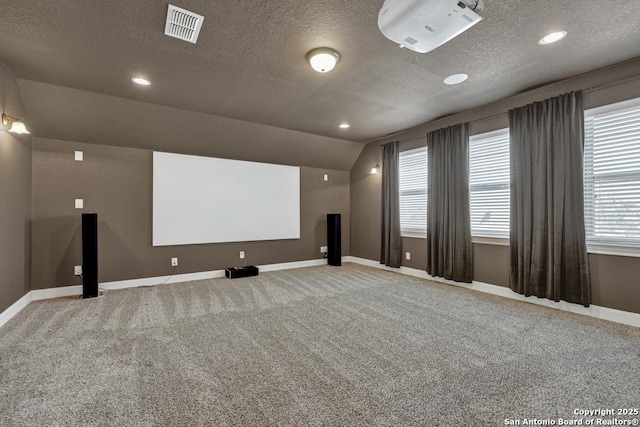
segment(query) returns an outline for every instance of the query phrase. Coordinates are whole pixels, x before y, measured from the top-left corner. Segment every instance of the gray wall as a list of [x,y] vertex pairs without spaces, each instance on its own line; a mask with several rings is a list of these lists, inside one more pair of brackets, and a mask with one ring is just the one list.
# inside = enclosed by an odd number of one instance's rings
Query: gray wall
[[[507,127],[506,110],[572,90],[594,88],[585,92],[585,108],[591,108],[640,96],[640,78],[637,74],[640,60],[635,60],[560,82],[462,113],[434,121],[367,145],[358,158],[351,172],[351,252],[353,256],[379,261],[380,245],[380,208],[381,198],[380,175],[370,175],[370,168],[377,163],[381,164],[381,144],[393,140],[409,140],[401,144],[401,151],[426,145],[425,132],[465,121],[473,121],[470,133],[475,134]],[[593,304],[627,311],[640,313],[640,258],[592,254],[589,257]],[[505,246],[478,244],[474,243],[474,280],[509,287],[509,248]],[[403,266],[419,269],[426,269],[426,239],[403,238],[403,262]],[[411,252],[411,260],[404,259],[407,251]]]
[[[28,292],[29,252],[29,223],[31,216],[31,137],[27,135],[18,135],[10,134],[0,127],[0,313]],[[0,111],[15,117],[26,119],[16,79],[8,68],[0,61]]]
[[363,148],[365,144],[212,115],[179,109],[43,83],[20,79],[18,83],[29,115],[33,135],[43,138],[136,148],[196,155],[299,166],[335,169],[349,171]]
[[[150,150],[71,142],[34,137],[33,151],[32,289],[36,289],[78,284],[82,281],[73,275],[73,266],[81,264],[81,212],[97,212],[99,223],[99,282],[168,275],[171,271],[170,257],[179,257],[179,265],[176,274],[215,270],[240,265],[239,250],[245,250],[248,264],[260,265],[322,258],[319,250],[321,245],[326,245],[326,213],[339,213],[343,214],[342,245],[343,255],[349,255],[350,218],[349,171],[301,167],[301,239],[292,240],[157,247],[151,247],[152,191],[152,154]],[[77,211],[74,207],[74,198],[83,198],[85,209]],[[84,151],[84,162],[74,162],[74,150]],[[329,174],[329,182],[322,182],[324,173]]]

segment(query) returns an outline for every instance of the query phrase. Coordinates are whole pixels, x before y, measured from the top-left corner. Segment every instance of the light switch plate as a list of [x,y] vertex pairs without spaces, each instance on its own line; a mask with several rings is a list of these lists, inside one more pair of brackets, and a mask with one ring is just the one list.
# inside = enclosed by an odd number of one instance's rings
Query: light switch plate
[[83,161],[83,151],[75,151],[75,153],[74,157],[75,161]]
[[324,174],[323,177],[323,181],[326,182],[327,182],[329,178],[328,174]]
[[83,209],[83,199],[75,199],[75,208],[78,209]]

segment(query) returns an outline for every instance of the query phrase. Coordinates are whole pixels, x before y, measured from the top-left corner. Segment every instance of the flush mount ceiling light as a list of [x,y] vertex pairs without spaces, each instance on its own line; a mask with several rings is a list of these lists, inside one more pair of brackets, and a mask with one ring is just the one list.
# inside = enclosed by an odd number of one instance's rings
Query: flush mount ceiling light
[[139,85],[145,86],[149,86],[151,83],[150,81],[144,78],[140,77],[133,77],[131,80],[135,83]]
[[444,83],[448,85],[454,85],[459,84],[467,80],[468,79],[468,75],[463,73],[459,74],[455,74],[451,75],[444,79]]
[[546,35],[540,39],[539,38],[538,44],[541,45],[546,45],[554,43],[566,37],[568,32],[564,31],[557,31],[559,32],[554,32]]
[[350,128],[350,125],[347,123],[343,123],[338,126],[342,129],[346,129]]
[[312,68],[316,71],[321,73],[325,73],[331,71],[339,60],[340,56],[336,51],[330,48],[323,47],[314,49],[309,52],[306,57]]
[[13,133],[20,134],[28,134],[30,133],[27,129],[23,122],[16,118],[2,113],[2,123],[4,127],[11,125],[8,131]]

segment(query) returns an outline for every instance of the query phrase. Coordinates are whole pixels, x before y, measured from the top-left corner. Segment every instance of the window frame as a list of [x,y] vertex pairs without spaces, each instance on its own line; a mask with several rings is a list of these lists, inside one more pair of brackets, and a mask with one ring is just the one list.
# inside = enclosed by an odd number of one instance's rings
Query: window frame
[[399,180],[398,184],[399,188],[400,212],[401,228],[401,237],[418,238],[426,239],[427,233],[427,222],[428,190],[428,154],[426,146],[419,147],[402,151],[399,154],[400,159],[404,155],[409,155],[424,152],[425,158],[424,171],[425,169],[425,182],[426,186],[424,189],[425,198],[426,196],[424,215],[424,222],[425,226],[424,230],[415,230],[417,229],[409,230],[403,229],[402,224],[402,215],[403,211],[402,206],[402,200],[403,192],[401,186],[401,181],[400,177],[401,173],[401,160],[399,160],[398,171],[399,169]]
[[[584,163],[583,167],[585,234],[588,253],[640,257],[640,240],[626,242],[604,237],[599,238],[595,236],[596,209],[594,189],[596,182],[596,176],[594,172],[594,153],[593,140],[588,131],[590,127],[589,121],[598,116],[620,114],[631,111],[640,111],[640,98],[634,98],[625,101],[609,104],[590,109],[584,111]],[[637,171],[625,172],[628,176],[640,182],[640,167]],[[611,172],[611,177],[615,173],[621,176],[622,172]]]
[[[510,198],[510,188],[511,184],[510,171],[508,175],[508,181],[499,183],[485,184],[472,184],[471,163],[471,147],[472,143],[476,143],[480,140],[490,139],[507,136],[507,147],[508,153],[506,167],[509,171],[510,165],[509,127],[472,135],[469,138],[469,200],[470,213],[472,209],[472,191],[479,191],[492,189],[501,190],[506,190]],[[473,243],[498,245],[502,246],[509,245],[510,231],[510,220],[506,231],[500,234],[482,233],[482,231],[476,231],[474,234],[473,222],[470,223]],[[510,214],[510,199],[507,203],[508,218]]]

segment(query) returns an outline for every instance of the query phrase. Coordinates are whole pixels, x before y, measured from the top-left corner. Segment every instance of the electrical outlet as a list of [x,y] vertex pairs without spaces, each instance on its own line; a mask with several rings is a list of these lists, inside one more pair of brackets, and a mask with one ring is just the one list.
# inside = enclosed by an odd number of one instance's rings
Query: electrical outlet
[[324,174],[323,176],[323,180],[324,182],[328,182],[329,178],[328,174]]
[[411,255],[410,252],[406,252],[405,255],[406,260],[410,260],[411,259]]
[[320,248],[320,252],[323,253],[329,252],[328,251],[328,247],[326,246],[321,246]]
[[244,259],[245,257],[245,251],[240,251],[240,259]]
[[82,265],[77,265],[75,266],[74,267],[74,275],[79,276],[83,275],[82,274]]
[[178,266],[178,259],[177,257],[173,257],[172,259],[171,257],[171,266],[175,267]]
[[75,208],[78,209],[83,209],[83,199],[75,199]]

